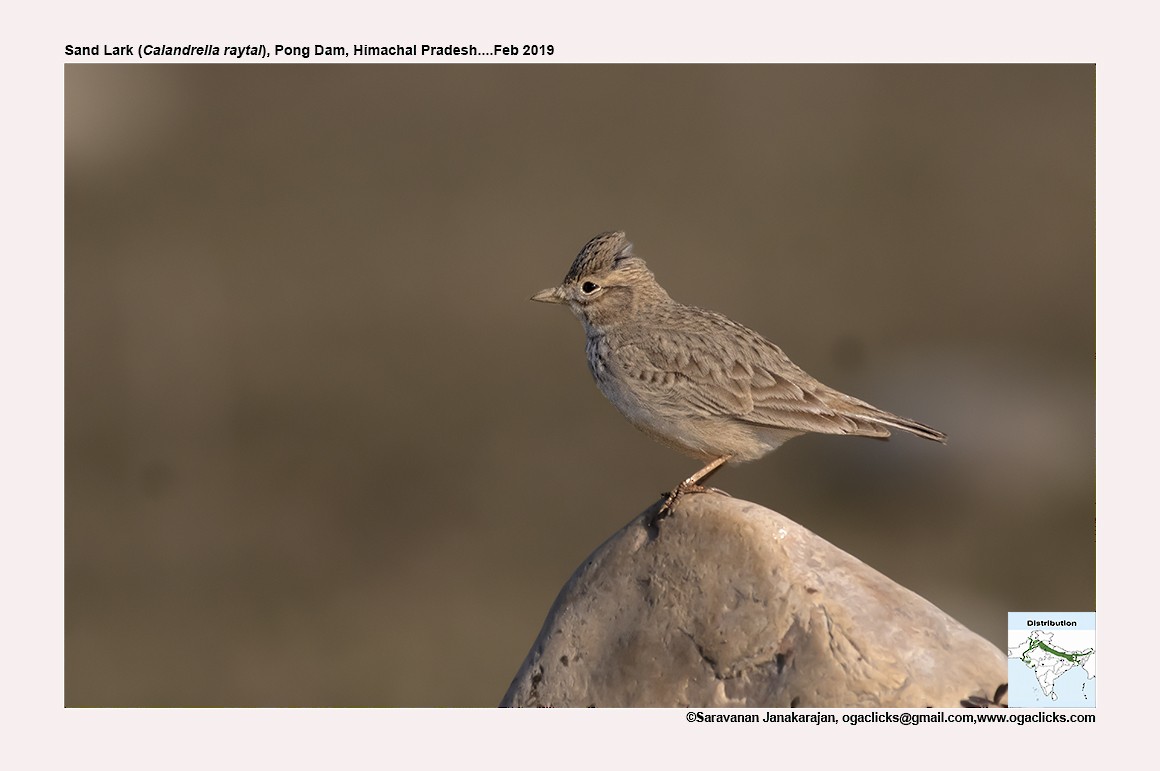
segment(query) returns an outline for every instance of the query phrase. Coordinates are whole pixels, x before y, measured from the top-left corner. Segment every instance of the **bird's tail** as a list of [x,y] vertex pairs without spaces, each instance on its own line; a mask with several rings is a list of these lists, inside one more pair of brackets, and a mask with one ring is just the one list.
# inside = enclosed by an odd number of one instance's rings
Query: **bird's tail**
[[877,413],[857,416],[867,421],[882,426],[907,432],[919,437],[945,444],[947,440],[946,434],[917,421],[882,411],[875,412]]

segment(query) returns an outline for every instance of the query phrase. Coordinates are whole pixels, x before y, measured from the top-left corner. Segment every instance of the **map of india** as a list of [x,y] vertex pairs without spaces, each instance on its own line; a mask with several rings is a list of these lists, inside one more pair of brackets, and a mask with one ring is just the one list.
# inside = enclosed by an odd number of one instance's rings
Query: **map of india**
[[[1094,614],[1067,614],[1068,619],[1058,620],[1054,616],[1031,617],[1019,624],[1009,623],[1008,652],[1009,670],[1014,694],[1016,682],[1021,680],[1031,686],[1022,699],[1012,698],[1011,706],[1038,706],[1067,706],[1094,707],[1095,649]],[[1083,616],[1093,617],[1086,624]]]

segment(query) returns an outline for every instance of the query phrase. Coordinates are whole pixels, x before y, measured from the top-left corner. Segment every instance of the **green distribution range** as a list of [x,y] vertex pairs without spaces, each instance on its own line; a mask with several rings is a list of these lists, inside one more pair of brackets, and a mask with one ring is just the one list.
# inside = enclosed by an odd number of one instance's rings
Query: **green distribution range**
[[1048,653],[1075,663],[1080,659],[1089,655],[1095,650],[1093,648],[1083,652],[1072,654],[1056,650],[1037,639],[1032,639],[1027,650],[1022,654],[1021,659],[1028,664],[1032,664],[1027,659],[1027,655],[1037,648],[1041,648]]

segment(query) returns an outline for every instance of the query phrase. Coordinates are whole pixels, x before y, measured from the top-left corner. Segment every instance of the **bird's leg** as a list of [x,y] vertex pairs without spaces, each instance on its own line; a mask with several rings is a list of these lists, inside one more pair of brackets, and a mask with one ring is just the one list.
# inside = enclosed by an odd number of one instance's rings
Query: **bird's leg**
[[666,495],[665,501],[654,517],[653,522],[666,516],[681,496],[690,492],[706,492],[712,489],[703,487],[700,483],[709,477],[730,459],[733,455],[724,455],[712,461],[683,481]]
[[705,480],[714,473],[730,459],[733,455],[723,455],[709,463],[681,483],[677,488],[684,488],[683,492],[697,491],[701,491],[705,489],[698,484]]

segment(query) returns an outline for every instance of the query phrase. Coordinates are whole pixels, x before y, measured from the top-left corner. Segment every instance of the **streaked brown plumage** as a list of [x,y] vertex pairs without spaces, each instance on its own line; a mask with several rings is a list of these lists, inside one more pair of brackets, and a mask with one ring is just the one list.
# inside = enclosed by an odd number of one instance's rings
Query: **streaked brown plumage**
[[665,510],[684,492],[702,489],[697,484],[727,461],[745,462],[760,458],[791,438],[807,433],[837,434],[886,438],[893,428],[944,443],[946,435],[919,422],[892,414],[824,385],[795,365],[779,348],[758,334],[718,313],[675,302],[658,283],[623,232],[605,232],[590,240],[577,256],[562,284],[535,294],[532,300],[568,305],[586,328],[588,365],[601,391],[632,424],[653,438],[709,464],[671,491]]

